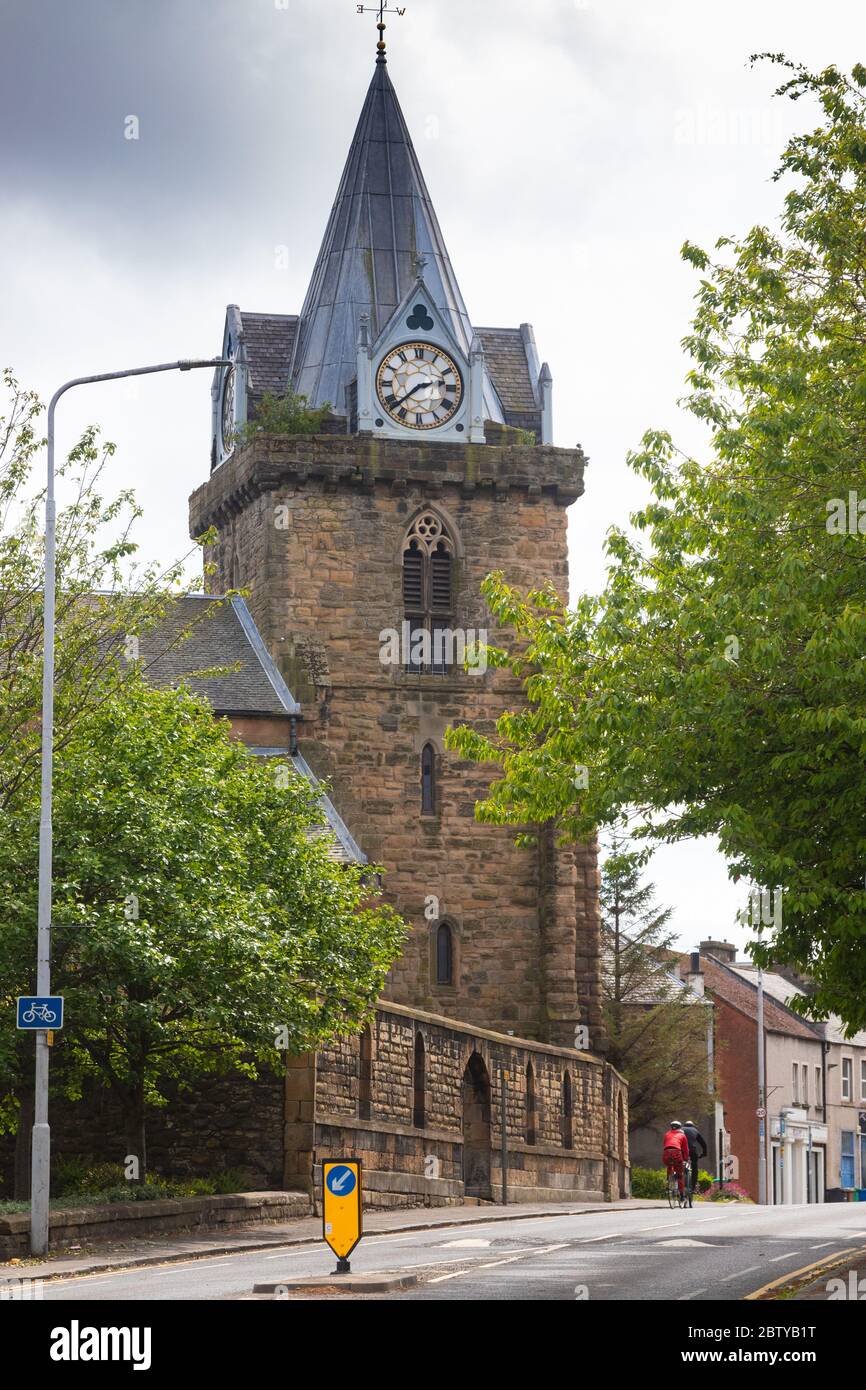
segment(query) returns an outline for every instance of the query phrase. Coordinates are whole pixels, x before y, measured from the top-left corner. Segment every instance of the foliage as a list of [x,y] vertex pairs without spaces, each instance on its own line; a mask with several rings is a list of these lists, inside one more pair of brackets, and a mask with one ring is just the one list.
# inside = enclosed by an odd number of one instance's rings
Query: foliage
[[711,1190],[707,1192],[707,1199],[711,1201],[731,1201],[752,1202],[752,1199],[743,1187],[734,1182],[726,1182],[720,1185],[715,1183]]
[[[83,718],[58,759],[55,782],[54,934],[53,987],[66,996],[67,1024],[54,1045],[52,1076],[74,1098],[94,1079],[111,1088],[123,1107],[127,1151],[145,1161],[144,1106],[165,1103],[172,1085],[186,1085],[203,1072],[241,1071],[252,1076],[263,1066],[277,1068],[286,1050],[302,1052],[363,1026],[403,940],[404,925],[389,908],[372,902],[364,869],[331,860],[316,793],[290,766],[256,759],[231,737],[228,722],[215,720],[208,704],[184,690],[151,690],[140,676]],[[17,836],[0,842],[0,879],[5,909],[0,931],[0,1064],[7,1075],[14,1072],[14,996],[30,983],[35,912],[38,801],[35,796],[19,810]]]
[[[103,469],[115,452],[112,444],[99,445],[97,430],[91,426],[57,468],[58,491],[72,500],[58,508],[56,529],[57,633],[55,672],[55,741],[60,750],[86,712],[124,682],[132,667],[117,656],[125,650],[128,635],[141,635],[163,620],[182,575],[182,561],[161,574],[157,566],[135,567],[132,529],[140,513],[132,494],[125,490],[107,502],[98,490]],[[33,487],[32,470],[43,441],[38,432],[42,407],[37,395],[22,388],[8,369],[2,374],[8,402],[0,419],[0,810],[7,830],[13,821],[17,796],[27,796],[38,778],[41,732],[39,717],[41,706],[44,559],[43,526],[44,491]]]
[[656,1199],[665,1199],[667,1195],[667,1177],[665,1169],[652,1169],[640,1167],[631,1167],[631,1194],[633,1198]]
[[288,388],[284,394],[264,393],[256,408],[254,417],[238,430],[239,441],[245,443],[258,436],[295,435],[313,435],[319,433],[331,410],[329,402],[317,408],[310,408],[307,396]]
[[756,226],[740,241],[722,237],[713,256],[689,244],[682,255],[700,274],[695,321],[685,344],[692,359],[687,407],[708,429],[707,456],[700,462],[679,452],[666,432],[649,431],[629,463],[652,487],[652,500],[632,518],[634,534],[615,527],[608,536],[609,578],[601,596],[582,596],[568,613],[552,592],[517,593],[498,573],[483,588],[497,621],[515,632],[515,650],[488,654],[491,664],[508,665],[525,679],[529,708],[503,714],[491,739],[470,728],[450,732],[447,742],[464,756],[499,764],[502,774],[477,812],[481,820],[518,826],[552,819],[565,837],[585,837],[629,814],[636,835],[669,842],[716,834],[733,878],[783,890],[783,923],[749,947],[756,961],[793,964],[814,978],[815,993],[797,1006],[815,1018],[837,1012],[852,1031],[866,1025],[866,498],[859,500],[866,440],[866,68],[811,74],[777,55],[764,55],[788,70],[779,94],[816,101],[821,123],[786,146],[776,178],[790,180],[778,230]]
[[707,1072],[707,1010],[691,993],[678,987],[671,977],[674,934],[666,929],[672,909],[656,907],[654,885],[642,882],[641,871],[647,853],[628,849],[622,839],[614,838],[613,851],[604,861],[601,888],[604,1015],[609,1046],[608,1059],[629,1081],[629,1118],[631,1127],[653,1126],[670,1113],[682,1110],[705,1111],[710,1103]]

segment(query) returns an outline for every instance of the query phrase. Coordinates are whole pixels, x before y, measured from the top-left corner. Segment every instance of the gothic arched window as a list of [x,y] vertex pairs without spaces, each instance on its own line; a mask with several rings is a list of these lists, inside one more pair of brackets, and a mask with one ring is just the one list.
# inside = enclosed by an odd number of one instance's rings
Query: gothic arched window
[[436,977],[438,985],[452,985],[454,981],[454,960],[453,935],[451,927],[446,921],[439,924],[436,930]]
[[525,1135],[525,1140],[528,1145],[536,1145],[536,1101],[534,1069],[531,1060],[526,1065],[526,1088],[525,1097],[526,1111],[525,1118],[526,1122]]
[[413,1119],[413,1126],[417,1128],[424,1128],[426,1116],[426,1060],[424,1039],[422,1033],[418,1031],[415,1038],[414,1053]]
[[573,1148],[573,1094],[570,1073],[566,1070],[563,1077],[562,1086],[562,1147],[568,1149]]
[[421,807],[422,815],[434,815],[436,810],[435,757],[435,751],[432,743],[426,743],[422,751],[421,760]]
[[433,511],[426,511],[416,517],[404,541],[402,574],[404,617],[409,626],[409,650],[405,669],[418,673],[444,674],[453,663],[454,655],[449,649],[451,642],[447,635],[451,629],[453,610],[453,573],[454,543],[442,521]]
[[371,1116],[372,1106],[372,1032],[369,1024],[360,1035],[359,1048],[359,1099],[358,1112],[359,1118],[369,1120]]

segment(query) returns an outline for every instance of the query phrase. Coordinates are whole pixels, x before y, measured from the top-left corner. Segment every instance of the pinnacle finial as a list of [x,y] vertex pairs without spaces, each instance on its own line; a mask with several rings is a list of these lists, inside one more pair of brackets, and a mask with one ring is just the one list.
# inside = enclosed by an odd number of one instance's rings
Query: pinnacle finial
[[369,7],[362,4],[357,4],[356,8],[359,15],[367,13],[374,13],[378,15],[377,28],[379,32],[379,39],[377,45],[377,64],[387,64],[385,37],[386,23],[384,17],[386,13],[394,13],[400,16],[404,15],[406,10],[405,6],[390,7],[385,4],[385,0],[380,0],[378,6]]

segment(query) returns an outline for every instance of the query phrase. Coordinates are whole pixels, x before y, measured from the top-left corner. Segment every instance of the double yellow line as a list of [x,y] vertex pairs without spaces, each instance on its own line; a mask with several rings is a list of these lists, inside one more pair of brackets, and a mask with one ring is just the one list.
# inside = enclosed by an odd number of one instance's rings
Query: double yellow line
[[815,1280],[823,1273],[827,1273],[838,1266],[849,1262],[861,1255],[866,1256],[866,1246],[858,1248],[852,1247],[788,1273],[745,1296],[743,1301],[750,1301],[759,1299],[773,1291],[799,1281],[802,1276],[811,1274]]

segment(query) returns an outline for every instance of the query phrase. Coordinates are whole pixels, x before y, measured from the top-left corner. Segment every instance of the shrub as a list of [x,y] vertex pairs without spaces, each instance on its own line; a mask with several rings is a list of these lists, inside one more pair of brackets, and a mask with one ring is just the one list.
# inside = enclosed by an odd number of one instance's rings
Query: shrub
[[740,1201],[751,1202],[752,1200],[748,1193],[737,1182],[727,1182],[720,1185],[714,1184],[712,1190],[707,1194],[710,1201]]
[[289,389],[282,395],[278,396],[272,393],[265,393],[257,406],[254,417],[238,430],[237,437],[244,444],[259,435],[313,435],[319,433],[324,422],[330,413],[330,402],[318,408],[310,408],[306,396]]
[[666,1170],[662,1169],[655,1170],[647,1168],[633,1167],[631,1171],[631,1186],[632,1196],[636,1198],[664,1199],[667,1194]]
[[714,1182],[713,1176],[704,1170],[698,1170],[697,1189],[700,1193],[705,1193],[713,1186]]

